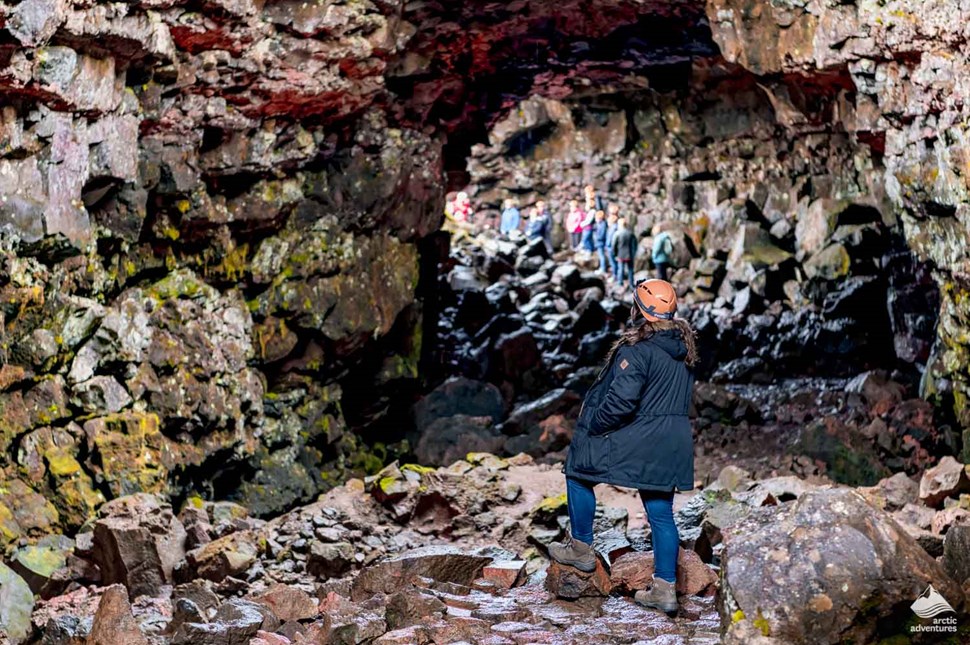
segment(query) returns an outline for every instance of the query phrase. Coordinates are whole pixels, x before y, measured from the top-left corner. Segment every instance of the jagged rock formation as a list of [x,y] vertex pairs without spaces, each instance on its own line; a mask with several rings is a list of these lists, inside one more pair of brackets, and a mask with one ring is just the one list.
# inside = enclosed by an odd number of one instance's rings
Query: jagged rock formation
[[968,257],[967,191],[963,145],[966,108],[961,85],[965,43],[962,37],[965,9],[960,3],[858,2],[761,3],[748,0],[709,1],[708,9],[713,35],[725,58],[765,77],[779,76],[791,83],[808,82],[834,72],[851,80],[850,93],[843,94],[833,118],[848,132],[881,157],[887,196],[903,220],[907,241],[920,256],[932,263],[942,296],[938,341],[926,383],[927,393],[952,406],[963,427],[969,426],[966,335],[959,332],[967,323]]

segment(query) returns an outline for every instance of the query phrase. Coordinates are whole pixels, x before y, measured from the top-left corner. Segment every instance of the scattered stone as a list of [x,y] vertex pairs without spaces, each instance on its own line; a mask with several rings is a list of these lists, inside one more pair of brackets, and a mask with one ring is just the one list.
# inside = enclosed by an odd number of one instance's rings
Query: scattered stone
[[970,479],[967,474],[966,467],[950,456],[944,456],[937,465],[925,471],[919,485],[919,498],[926,505],[932,507],[939,507],[947,497],[956,497],[961,493],[970,491]]
[[427,624],[432,618],[443,616],[447,609],[446,604],[433,595],[415,589],[398,591],[387,598],[385,618],[389,629],[397,630],[420,624]]
[[890,380],[887,374],[877,371],[871,371],[859,375],[850,381],[846,386],[846,391],[861,394],[873,410],[874,415],[882,414],[894,405],[902,401],[905,395],[905,388],[900,384]]
[[239,531],[213,541],[186,554],[187,571],[180,573],[181,579],[187,581],[196,576],[218,583],[229,576],[238,576],[250,568],[256,561],[258,555],[257,536],[251,531]]
[[[653,552],[632,552],[620,557],[611,568],[611,580],[614,591],[629,595],[650,586],[655,569]],[[698,554],[681,548],[678,555],[676,588],[679,595],[699,595],[712,588],[717,582],[717,574],[703,562]]]
[[933,517],[930,528],[934,534],[941,535],[945,534],[952,526],[960,524],[970,524],[970,511],[956,506],[953,506],[937,512]]
[[339,577],[349,571],[353,565],[355,552],[354,547],[346,542],[332,543],[325,543],[313,542],[307,560],[307,572],[324,580]]
[[453,583],[468,586],[480,575],[484,567],[491,562],[491,558],[469,554],[459,548],[447,546],[432,546],[416,549],[384,560],[362,570],[354,581],[352,589],[352,596],[355,600],[369,597],[376,593],[390,594],[396,592],[409,583],[412,578],[425,577],[440,582]]
[[281,584],[276,584],[265,591],[252,597],[253,601],[266,606],[280,621],[299,621],[309,619],[318,615],[318,602],[305,592],[294,587]]
[[946,534],[943,544],[942,562],[944,570],[952,579],[965,588],[970,575],[970,525],[952,526]]
[[904,473],[900,472],[881,480],[876,486],[860,489],[860,493],[864,495],[869,503],[883,510],[890,511],[899,510],[907,504],[915,502],[919,498],[920,484]]
[[482,576],[485,580],[494,584],[499,588],[504,589],[510,589],[524,583],[527,562],[523,560],[514,560],[495,562],[485,566],[482,572]]
[[10,558],[10,567],[21,576],[35,594],[50,597],[62,591],[69,581],[62,579],[56,579],[56,574],[67,565],[68,557],[74,549],[74,541],[62,535],[53,535],[42,539],[35,545],[18,548]]
[[173,583],[173,570],[184,558],[185,531],[168,504],[151,495],[137,494],[116,499],[104,505],[100,510],[101,518],[94,523],[93,558],[100,568],[103,582],[108,584],[123,583],[133,597],[140,595],[159,595],[162,585]]
[[419,431],[430,426],[435,420],[461,415],[472,417],[488,417],[493,424],[501,421],[505,412],[505,404],[500,390],[492,384],[460,377],[455,377],[446,381],[418,402],[413,409],[415,424]]
[[219,607],[209,622],[183,622],[172,636],[172,645],[234,645],[246,643],[264,626],[264,616],[257,604],[242,599],[233,599],[226,602]]
[[133,617],[127,591],[124,586],[116,584],[107,587],[101,597],[93,622],[91,631],[85,645],[148,645],[149,641],[144,635]]
[[551,561],[546,574],[545,588],[551,593],[560,598],[571,600],[587,597],[605,597],[609,595],[612,589],[610,574],[601,560],[598,556],[595,570],[590,573],[583,572],[573,567],[562,565],[555,561]]

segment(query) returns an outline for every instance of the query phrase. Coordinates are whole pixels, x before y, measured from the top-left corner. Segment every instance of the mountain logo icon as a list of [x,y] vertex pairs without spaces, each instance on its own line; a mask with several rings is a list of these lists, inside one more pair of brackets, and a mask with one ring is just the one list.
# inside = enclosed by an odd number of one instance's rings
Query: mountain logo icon
[[910,607],[919,618],[932,618],[947,612],[955,612],[953,608],[941,594],[930,584],[926,589],[916,600]]

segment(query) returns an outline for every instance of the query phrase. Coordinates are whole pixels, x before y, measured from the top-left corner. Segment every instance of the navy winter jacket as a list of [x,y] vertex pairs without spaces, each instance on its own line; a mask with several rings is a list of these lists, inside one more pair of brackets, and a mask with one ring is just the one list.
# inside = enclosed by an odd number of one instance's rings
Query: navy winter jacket
[[585,397],[564,469],[569,477],[644,490],[690,490],[694,487],[693,438],[688,414],[695,376],[685,363],[687,349],[678,330],[664,330],[635,345],[622,347],[602,372]]
[[549,220],[547,216],[543,214],[535,218],[531,218],[527,221],[525,233],[528,239],[533,239],[538,237],[545,238],[546,236],[546,230],[549,225]]

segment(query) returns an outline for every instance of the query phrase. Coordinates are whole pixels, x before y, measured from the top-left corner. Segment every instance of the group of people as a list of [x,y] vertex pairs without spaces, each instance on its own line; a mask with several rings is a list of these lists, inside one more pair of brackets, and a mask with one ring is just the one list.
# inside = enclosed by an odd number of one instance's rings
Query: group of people
[[601,196],[597,195],[593,186],[587,185],[582,206],[580,200],[571,200],[565,222],[565,227],[570,236],[571,247],[575,250],[582,250],[599,255],[599,271],[612,277],[620,285],[628,284],[632,287],[635,260],[639,243],[638,239],[629,226],[627,220],[619,215],[619,206],[613,202],[607,206]]
[[[619,206],[614,203],[607,204],[591,184],[584,188],[584,199],[571,201],[563,223],[572,249],[595,253],[599,259],[599,271],[608,276],[621,286],[633,287],[634,265],[640,241],[625,217],[621,217]],[[554,251],[553,240],[554,219],[544,200],[539,200],[530,209],[524,227],[526,239],[542,239],[550,254]],[[654,237],[652,259],[659,279],[667,280],[668,270],[672,263],[673,241],[669,233],[660,230]],[[467,193],[461,192],[446,206],[446,215],[460,227],[471,226],[473,213],[471,201]],[[522,228],[522,215],[515,200],[505,199],[499,222],[499,231],[504,237]]]

